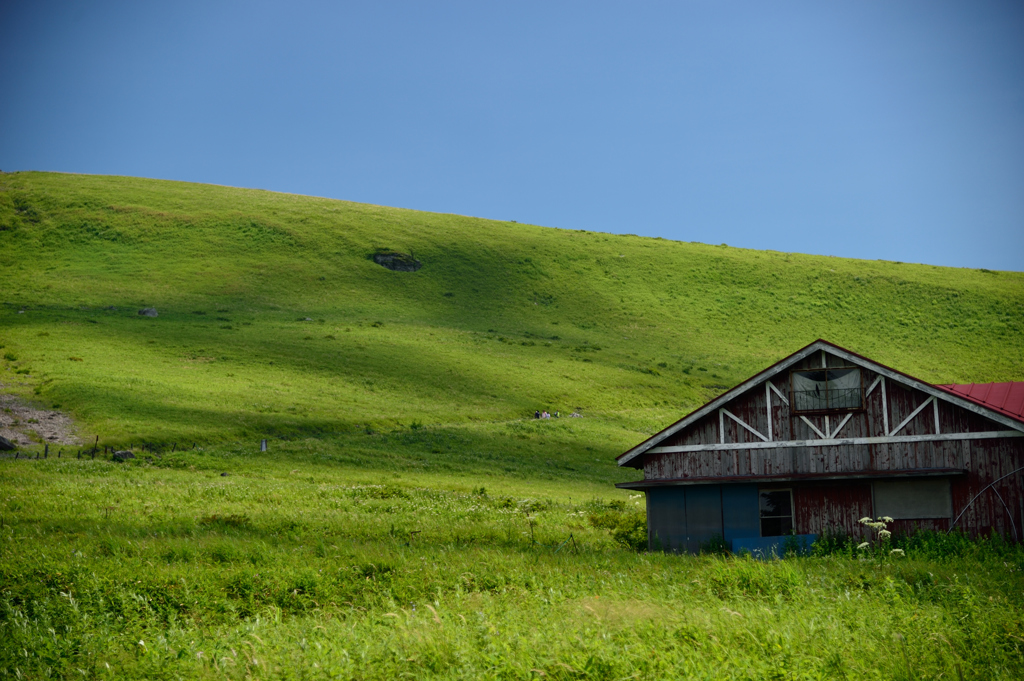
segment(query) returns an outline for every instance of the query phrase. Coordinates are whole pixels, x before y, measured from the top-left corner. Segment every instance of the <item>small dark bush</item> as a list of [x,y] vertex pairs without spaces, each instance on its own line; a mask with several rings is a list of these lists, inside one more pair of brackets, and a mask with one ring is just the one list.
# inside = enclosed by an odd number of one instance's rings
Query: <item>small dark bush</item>
[[646,551],[648,547],[647,525],[646,514],[632,511],[625,510],[624,506],[617,508],[612,506],[617,502],[611,502],[605,510],[590,512],[589,521],[592,526],[609,530],[613,539],[625,546],[637,551]]

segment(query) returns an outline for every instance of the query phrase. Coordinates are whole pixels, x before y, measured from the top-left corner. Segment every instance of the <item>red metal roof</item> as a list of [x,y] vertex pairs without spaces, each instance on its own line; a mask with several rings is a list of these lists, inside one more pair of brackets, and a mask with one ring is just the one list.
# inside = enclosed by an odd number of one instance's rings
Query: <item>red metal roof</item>
[[937,385],[937,387],[1020,421],[1024,421],[1024,382],[1004,382],[998,383],[964,384]]

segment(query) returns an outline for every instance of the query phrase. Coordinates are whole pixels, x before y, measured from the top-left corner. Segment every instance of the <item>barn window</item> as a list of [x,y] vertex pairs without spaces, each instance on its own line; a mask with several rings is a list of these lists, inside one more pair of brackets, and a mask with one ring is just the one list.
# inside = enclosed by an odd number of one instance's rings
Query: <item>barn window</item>
[[791,375],[792,412],[797,413],[819,413],[853,411],[863,409],[863,390],[861,370],[856,367],[839,367],[825,369],[794,371]]
[[887,516],[898,519],[948,518],[952,517],[951,487],[949,479],[931,479],[878,481],[873,484],[875,516]]
[[761,489],[759,496],[761,537],[780,536],[790,534],[793,528],[792,498],[791,489]]

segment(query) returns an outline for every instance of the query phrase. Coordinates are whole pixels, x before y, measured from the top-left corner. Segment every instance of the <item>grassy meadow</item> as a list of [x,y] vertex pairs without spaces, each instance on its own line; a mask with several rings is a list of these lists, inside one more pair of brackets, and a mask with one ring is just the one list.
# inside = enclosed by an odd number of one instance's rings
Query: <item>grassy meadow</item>
[[[1024,380],[1024,274],[770,252],[542,227],[242,189],[118,177],[17,173],[0,175],[0,390],[74,417],[82,442],[99,442],[101,455],[78,458],[80,447],[52,446],[46,460],[0,459],[0,678],[441,678],[1014,679],[1024,670],[1024,551],[995,539],[902,540],[907,556],[848,551],[765,563],[723,555],[671,556],[636,551],[644,500],[612,487],[638,473],[615,467],[614,456],[741,380],[820,336],[931,382]],[[371,260],[383,249],[409,253],[424,264],[418,272],[391,272]],[[139,459],[113,463],[102,449],[134,444]],[[582,414],[583,418],[531,419],[536,409]]]

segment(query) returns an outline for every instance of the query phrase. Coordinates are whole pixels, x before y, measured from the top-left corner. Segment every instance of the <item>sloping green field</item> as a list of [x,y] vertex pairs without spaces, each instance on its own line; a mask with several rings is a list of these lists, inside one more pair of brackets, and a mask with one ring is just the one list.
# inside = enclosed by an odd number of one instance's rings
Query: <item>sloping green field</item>
[[[74,416],[82,441],[138,450],[131,464],[87,458],[0,459],[0,678],[673,678],[1019,678],[1024,664],[1024,553],[995,539],[975,545],[958,538],[903,543],[905,560],[883,550],[761,563],[736,558],[647,555],[632,549],[643,536],[642,501],[611,487],[637,473],[616,468],[613,457],[725,389],[819,337],[931,382],[1024,380],[1024,274],[768,252],[549,228],[258,191],[129,178],[15,172],[0,179],[0,390]],[[423,264],[417,272],[391,272],[371,260],[381,250],[411,254]],[[539,422],[531,414],[546,409],[563,417]],[[145,459],[140,442],[160,452]]]
[[[86,434],[113,441],[234,441],[279,435],[300,436],[444,426],[495,433],[538,409],[580,412],[612,430],[595,438],[609,455],[819,336],[927,380],[950,382],[1024,379],[1024,275],[767,252],[548,228],[241,189],[127,178],[21,173],[0,175],[0,334],[8,380],[73,413]],[[411,253],[424,264],[418,272],[391,272],[369,259],[378,248]],[[137,315],[143,306],[157,307],[157,319]]]

